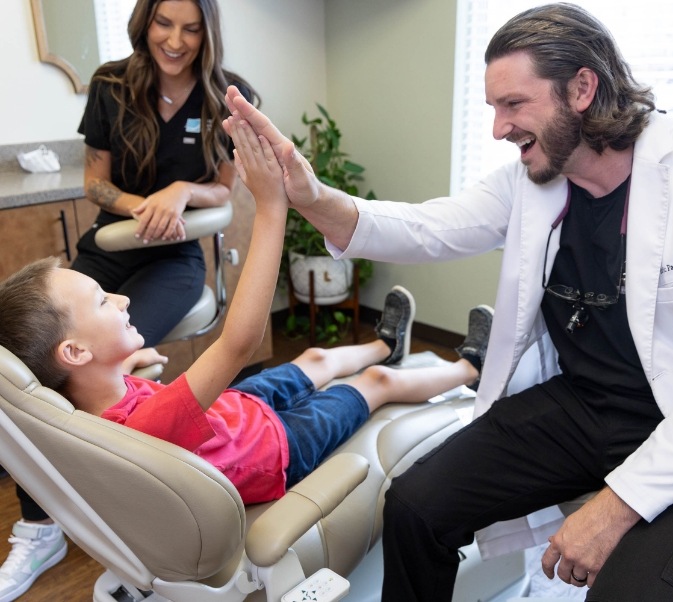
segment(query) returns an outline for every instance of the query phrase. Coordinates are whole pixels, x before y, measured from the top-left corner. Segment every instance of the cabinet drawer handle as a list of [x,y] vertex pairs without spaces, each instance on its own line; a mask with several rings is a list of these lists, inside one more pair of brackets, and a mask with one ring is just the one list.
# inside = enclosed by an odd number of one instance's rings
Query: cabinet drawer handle
[[71,260],[71,254],[70,249],[68,232],[67,228],[66,217],[64,210],[60,210],[60,215],[59,219],[61,222],[65,247],[64,250],[66,258],[69,263]]

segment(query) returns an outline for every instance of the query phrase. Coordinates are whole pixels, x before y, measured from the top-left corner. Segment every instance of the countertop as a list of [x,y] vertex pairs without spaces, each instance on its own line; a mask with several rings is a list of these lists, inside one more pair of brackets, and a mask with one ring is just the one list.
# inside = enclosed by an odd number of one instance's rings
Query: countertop
[[5,209],[56,201],[80,198],[84,196],[83,185],[83,167],[65,166],[59,172],[49,173],[28,173],[24,172],[0,174],[0,209]]
[[80,198],[84,197],[83,184],[84,146],[81,140],[43,142],[43,144],[58,154],[61,166],[61,171],[50,173],[28,173],[21,168],[15,156],[20,152],[26,152],[39,147],[40,143],[0,146],[0,210],[50,202]]

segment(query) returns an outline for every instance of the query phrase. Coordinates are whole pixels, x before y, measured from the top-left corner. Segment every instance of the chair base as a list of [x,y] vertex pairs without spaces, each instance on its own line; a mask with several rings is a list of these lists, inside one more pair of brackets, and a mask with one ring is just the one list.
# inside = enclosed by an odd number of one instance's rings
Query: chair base
[[[524,552],[518,552],[482,561],[476,543],[461,549],[465,556],[460,565],[452,602],[473,602],[478,599],[487,602],[513,602],[533,600],[525,597],[530,591],[530,579],[526,571]],[[359,602],[380,602],[383,572],[382,546],[380,540],[358,566],[348,577],[350,584],[349,598]],[[125,586],[111,571],[105,571],[95,584],[93,602],[170,602],[158,594],[149,592],[142,593],[131,586]],[[251,597],[258,600],[265,599],[264,592],[255,592]],[[556,602],[556,599],[540,599],[540,602]]]
[[93,602],[171,602],[152,592],[141,592],[131,585],[125,584],[111,571],[107,570],[94,583]]

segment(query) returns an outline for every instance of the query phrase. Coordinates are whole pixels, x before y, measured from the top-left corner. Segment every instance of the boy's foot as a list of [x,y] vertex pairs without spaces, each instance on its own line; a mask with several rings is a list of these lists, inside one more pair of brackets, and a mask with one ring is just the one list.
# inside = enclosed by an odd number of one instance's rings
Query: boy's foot
[[[486,355],[488,343],[494,312],[493,308],[487,305],[480,305],[470,310],[469,314],[468,331],[464,341],[456,350],[459,356],[468,361],[480,372]],[[468,387],[476,391],[478,387],[480,378]]]
[[390,346],[391,354],[381,363],[387,365],[400,363],[409,355],[412,325],[415,314],[415,301],[411,293],[403,287],[396,285],[391,290],[386,297],[382,315],[375,328],[376,335]]
[[61,528],[55,524],[42,524],[25,522],[21,520],[13,524],[12,535],[9,539],[12,548],[6,560],[0,568],[0,602],[11,602],[27,591],[39,575],[59,562],[64,558],[67,552],[67,545]]

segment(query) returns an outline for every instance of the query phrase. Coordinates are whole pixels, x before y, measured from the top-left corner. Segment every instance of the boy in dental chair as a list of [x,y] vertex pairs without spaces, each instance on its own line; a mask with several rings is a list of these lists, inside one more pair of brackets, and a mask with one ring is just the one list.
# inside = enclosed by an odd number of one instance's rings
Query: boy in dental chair
[[[469,336],[459,350],[462,358],[451,366],[398,370],[385,365],[399,362],[408,353],[410,330],[415,308],[412,295],[397,286],[387,296],[381,321],[377,327],[378,339],[370,343],[327,350],[309,349],[290,363],[264,371],[239,383],[236,389],[227,389],[261,341],[273,297],[281,255],[288,202],[283,185],[283,174],[265,137],[257,137],[245,122],[231,124],[236,168],[256,200],[256,213],[249,253],[220,337],[173,383],[165,385],[124,374],[124,360],[143,345],[143,338],[129,322],[127,297],[104,293],[93,279],[72,270],[59,268],[57,259],[44,259],[29,265],[0,285],[0,343],[21,358],[43,384],[64,394],[78,408],[179,445],[209,460],[235,484],[245,504],[275,499],[313,470],[331,452],[359,428],[373,410],[388,402],[420,402],[462,384],[472,384],[478,377],[490,328],[492,309],[481,306],[471,311]],[[318,390],[332,380],[362,371],[351,382]]]

